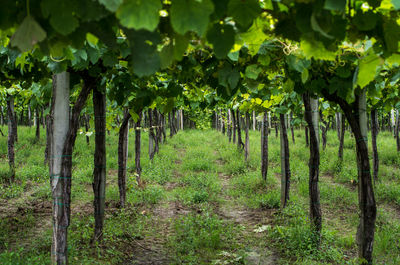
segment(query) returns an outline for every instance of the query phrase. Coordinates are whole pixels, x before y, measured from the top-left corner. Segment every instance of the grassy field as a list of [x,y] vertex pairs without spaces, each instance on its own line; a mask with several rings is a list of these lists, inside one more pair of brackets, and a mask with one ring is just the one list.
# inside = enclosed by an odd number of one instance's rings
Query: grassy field
[[[250,131],[250,161],[246,164],[243,160],[243,156],[234,145],[229,143],[226,136],[211,130],[198,131],[189,130],[180,132],[164,144],[152,163],[147,158],[147,134],[143,135],[142,157],[144,188],[138,188],[132,171],[134,163],[133,156],[134,133],[130,133],[130,142],[127,205],[126,209],[118,209],[117,160],[117,136],[113,132],[107,139],[107,166],[106,217],[103,243],[91,244],[94,223],[92,205],[93,199],[92,182],[94,142],[93,135],[88,147],[82,134],[78,136],[73,159],[72,204],[71,225],[69,229],[69,256],[71,264],[357,264],[355,237],[358,221],[357,171],[354,139],[346,134],[343,164],[338,164],[337,157],[338,140],[334,131],[329,131],[327,149],[321,153],[321,170],[320,185],[323,216],[323,233],[322,244],[319,250],[313,248],[308,219],[308,163],[309,151],[305,146],[304,131],[295,131],[296,143],[290,142],[290,158],[292,177],[289,206],[280,212],[280,189],[279,138],[275,138],[274,131],[270,136],[270,163],[267,184],[260,178],[260,133]],[[37,143],[34,138],[34,128],[20,128],[16,151],[17,171],[16,182],[10,186],[6,182],[8,171],[6,135],[0,139],[0,264],[49,264],[51,240],[51,196],[47,166],[43,164],[45,142],[43,138]],[[381,162],[379,179],[375,187],[378,209],[374,248],[374,258],[377,264],[400,264],[400,155],[396,152],[395,141],[389,133],[383,131],[377,139]]]

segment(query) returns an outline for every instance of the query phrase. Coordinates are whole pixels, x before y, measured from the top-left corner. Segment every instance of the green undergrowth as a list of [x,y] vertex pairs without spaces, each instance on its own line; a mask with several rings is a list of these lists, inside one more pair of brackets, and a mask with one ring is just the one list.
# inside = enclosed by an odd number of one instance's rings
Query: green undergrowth
[[[139,243],[143,245],[151,238],[164,238],[163,247],[171,264],[249,264],[251,258],[264,252],[269,264],[357,264],[357,246],[354,238],[358,223],[357,171],[354,139],[346,132],[344,158],[341,163],[337,157],[338,141],[335,131],[329,131],[326,150],[321,150],[320,183],[321,206],[323,210],[323,228],[320,248],[316,248],[308,216],[308,162],[309,152],[305,145],[304,130],[295,130],[296,142],[292,144],[291,135],[289,131],[291,174],[290,202],[287,208],[280,210],[280,143],[273,129],[269,137],[269,167],[266,182],[260,177],[260,132],[250,131],[250,154],[248,162],[244,161],[243,153],[221,133],[210,130],[186,130],[179,133],[162,144],[159,152],[151,162],[148,157],[148,137],[146,133],[142,134],[142,183],[139,187],[134,172],[134,132],[130,133],[128,158],[127,189],[127,209],[118,209],[119,193],[117,175],[117,134],[113,131],[107,137],[107,164],[106,215],[103,242],[99,244],[92,243],[93,226],[92,207],[93,200],[92,179],[93,167],[94,137],[90,137],[90,145],[86,144],[85,135],[78,135],[73,160],[72,213],[69,231],[69,250],[70,264],[131,264]],[[37,143],[34,137],[34,128],[19,127],[19,141],[16,146],[16,182],[9,185],[6,137],[0,137],[0,200],[2,209],[0,221],[0,264],[50,264],[51,226],[51,193],[48,178],[48,168],[44,163],[45,140],[43,136]],[[389,132],[380,132],[378,139],[378,145],[381,162],[379,177],[375,184],[375,194],[378,204],[378,211],[374,247],[374,258],[377,264],[400,264],[400,166],[400,156],[396,150],[395,141]],[[250,217],[260,213],[272,213],[267,217],[258,218],[256,222],[265,222],[258,232],[253,232],[259,225]]]

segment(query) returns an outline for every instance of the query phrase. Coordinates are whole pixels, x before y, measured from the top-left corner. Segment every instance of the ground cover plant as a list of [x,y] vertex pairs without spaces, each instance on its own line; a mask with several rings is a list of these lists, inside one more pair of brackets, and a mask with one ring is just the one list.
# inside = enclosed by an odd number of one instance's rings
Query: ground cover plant
[[[250,142],[252,146],[249,163],[255,166],[236,166],[244,162],[235,145],[229,143],[227,138],[219,132],[210,130],[184,130],[162,145],[153,162],[147,161],[147,137],[143,136],[143,169],[142,178],[146,183],[145,187],[138,187],[133,172],[128,170],[127,187],[127,207],[121,210],[116,207],[118,202],[117,165],[111,160],[108,166],[104,237],[102,243],[92,243],[94,221],[92,213],[93,193],[91,189],[91,170],[78,170],[91,164],[84,158],[93,156],[92,144],[87,147],[84,134],[76,140],[86,148],[76,149],[74,179],[77,184],[72,191],[72,218],[70,254],[72,264],[133,263],[145,264],[149,261],[170,264],[270,264],[357,264],[355,233],[357,226],[357,194],[352,183],[354,179],[352,175],[347,179],[341,178],[354,163],[354,156],[344,161],[340,173],[336,169],[338,161],[332,162],[330,158],[336,150],[334,130],[327,134],[331,142],[321,156],[321,200],[323,215],[322,245],[317,249],[313,244],[307,209],[308,200],[307,167],[301,150],[305,145],[303,134],[296,130],[296,143],[291,145],[291,157],[294,167],[291,199],[289,205],[284,210],[280,210],[279,164],[273,162],[265,183],[258,173],[260,169],[260,150],[257,146],[260,135],[257,131],[250,131]],[[1,226],[1,251],[0,260],[2,264],[50,264],[48,255],[51,239],[51,194],[46,175],[28,174],[16,174],[16,183],[23,188],[19,190],[3,181],[1,196],[2,217]],[[399,246],[400,224],[396,193],[385,187],[398,185],[398,180],[385,173],[377,186],[378,214],[374,258],[377,264],[397,264],[400,258]],[[34,132],[31,128],[21,126],[19,135],[21,148],[17,145],[18,173],[37,165],[39,172],[48,170],[38,154],[43,153],[45,141],[37,142],[31,147],[35,151],[26,156],[23,145],[35,137]],[[112,157],[118,137],[113,133],[109,136],[107,156]],[[279,139],[270,134],[270,150],[279,150]],[[394,141],[390,134],[384,133],[379,136],[378,141],[385,143]],[[388,145],[388,149],[381,152],[383,158],[396,151]],[[132,152],[128,152],[128,168],[134,161]],[[390,164],[386,172],[397,170],[396,165]],[[354,153],[354,148],[346,148],[343,154]],[[1,163],[7,165],[8,161],[3,153]],[[198,167],[203,164],[210,163],[208,167]],[[6,175],[8,168],[4,166]]]

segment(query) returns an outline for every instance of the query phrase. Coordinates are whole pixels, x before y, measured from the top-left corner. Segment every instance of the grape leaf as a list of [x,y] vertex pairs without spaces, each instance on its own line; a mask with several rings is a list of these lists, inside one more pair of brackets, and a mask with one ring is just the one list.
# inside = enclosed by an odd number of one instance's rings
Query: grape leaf
[[119,19],[122,25],[128,28],[132,28],[136,30],[145,29],[150,31],[154,31],[158,25],[159,21],[159,12],[162,7],[160,0],[124,0],[123,4],[119,7],[116,13],[117,18]]
[[220,23],[215,23],[207,33],[207,37],[208,41],[213,45],[215,56],[220,59],[224,58],[229,52],[231,49],[235,41],[235,33],[232,25],[226,24],[221,25]]
[[387,50],[390,52],[397,52],[399,47],[400,35],[400,27],[395,20],[389,20],[384,22],[384,38],[386,45]]
[[300,43],[300,46],[305,55],[307,59],[309,59],[313,57],[314,59],[331,60],[335,60],[335,53],[327,50],[326,49],[322,43],[318,41],[306,39],[302,39]]
[[392,3],[395,9],[398,10],[400,9],[400,0],[392,0]]
[[346,7],[346,0],[325,0],[324,9],[336,11],[339,11],[344,12]]
[[228,15],[233,17],[236,23],[237,22],[241,27],[246,28],[250,27],[253,21],[261,12],[261,8],[258,0],[230,0],[229,4],[228,5]]
[[358,85],[362,88],[363,88],[375,79],[376,72],[376,68],[380,65],[382,64],[382,59],[378,56],[372,53],[367,56],[363,57],[359,62],[359,67],[357,76],[356,81],[356,85]]
[[209,22],[209,16],[213,13],[214,9],[213,3],[209,0],[175,0],[172,2],[171,11],[170,9],[171,22],[173,29],[178,33],[182,35],[189,31],[193,31],[197,33],[202,37],[205,32]]
[[262,27],[262,23],[263,22],[258,19],[256,20],[255,20],[253,24],[247,31],[242,33],[238,36],[241,43],[247,45],[250,54],[254,56],[259,51],[260,47],[264,42],[267,37],[263,31]]
[[144,30],[138,31],[128,31],[127,34],[129,41],[131,45],[132,57],[131,63],[133,68],[134,73],[140,77],[149,75],[153,74],[160,68],[161,62],[160,55],[157,51],[157,45],[161,43],[160,35],[156,32],[151,32]]
[[164,69],[168,67],[175,60],[181,60],[185,51],[186,51],[188,44],[188,39],[184,36],[183,36],[176,34],[171,40],[169,44],[164,46],[160,54],[161,62],[161,68]]
[[240,78],[240,74],[239,72],[236,68],[232,68],[230,65],[226,64],[223,68],[218,71],[218,78],[219,84],[227,88],[234,89],[238,84]]
[[378,19],[378,15],[376,14],[372,11],[370,11],[363,13],[358,11],[354,17],[354,23],[359,30],[364,31],[372,30],[376,25]]
[[44,17],[50,17],[50,24],[55,30],[63,35],[67,35],[73,32],[79,25],[78,21],[74,14],[78,8],[75,1],[53,0],[43,0],[41,3],[41,7]]
[[258,65],[254,64],[247,66],[245,72],[245,76],[250,79],[256,80],[261,72],[262,71],[261,68],[258,67]]
[[120,5],[122,4],[123,0],[97,0],[106,7],[109,11],[113,12],[117,11]]
[[23,52],[31,50],[34,45],[39,42],[44,40],[46,37],[46,33],[40,25],[36,21],[32,16],[27,16],[22,22],[18,29],[14,34],[11,39],[11,44],[13,47],[17,47]]

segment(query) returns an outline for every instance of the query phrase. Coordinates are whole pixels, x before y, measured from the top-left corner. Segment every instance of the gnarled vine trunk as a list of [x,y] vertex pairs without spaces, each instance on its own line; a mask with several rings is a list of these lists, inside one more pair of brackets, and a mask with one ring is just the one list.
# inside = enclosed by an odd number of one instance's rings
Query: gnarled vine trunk
[[74,105],[71,117],[69,119],[69,74],[66,72],[54,75],[53,82],[53,96],[52,113],[53,122],[52,127],[51,158],[52,158],[50,170],[52,194],[53,198],[53,233],[52,256],[52,262],[59,264],[68,264],[67,247],[67,232],[70,221],[70,212],[72,173],[72,154],[76,138],[79,125],[79,118],[81,111],[84,106],[90,92],[96,84],[96,78],[92,77],[85,71],[81,74],[84,81],[82,89]]
[[354,103],[350,104],[336,95],[330,95],[329,92],[324,93],[324,97],[329,100],[336,102],[340,105],[352,129],[356,143],[357,162],[358,170],[358,192],[360,213],[359,218],[360,221],[357,232],[357,241],[359,256],[362,259],[366,260],[366,262],[372,264],[373,243],[374,239],[376,215],[377,211],[373,188],[373,184],[371,176],[370,166],[368,154],[367,122],[366,107],[366,93],[364,89],[361,95],[357,95]]
[[10,182],[13,182],[15,178],[15,154],[14,147],[16,140],[15,129],[16,127],[15,122],[16,124],[14,109],[14,99],[12,95],[8,95],[7,100],[8,125],[8,138],[7,142],[8,152],[7,151],[9,163],[10,177]]
[[141,173],[142,171],[141,164],[141,121],[142,114],[140,111],[139,117],[135,125],[135,168],[137,183],[140,184],[141,182]]
[[318,123],[318,99],[311,98],[309,93],[307,92],[303,94],[303,100],[305,108],[305,119],[308,125],[310,133],[310,147],[309,170],[309,186],[310,208],[310,218],[312,226],[314,241],[317,247],[319,247],[321,237],[322,221],[322,215],[320,203],[320,193],[318,184],[319,180],[319,167],[320,161]]
[[[94,193],[94,217],[95,221],[94,234],[94,240],[100,241],[102,239],[104,219],[105,201],[106,175],[106,97],[105,92],[102,92],[97,89],[93,89],[93,101],[95,128],[95,145],[94,160],[93,183],[92,185]],[[87,119],[85,116],[85,122],[87,127]]]
[[240,113],[238,108],[236,111],[236,117],[237,133],[237,141],[238,149],[242,150],[244,148],[244,144],[242,140],[241,134],[240,117]]
[[289,199],[290,181],[291,176],[289,158],[289,148],[286,124],[285,114],[280,114],[280,133],[281,155],[281,208],[282,208],[286,207]]
[[125,110],[124,116],[119,130],[118,149],[118,183],[120,198],[119,206],[124,209],[126,202],[126,183],[127,161],[127,151],[128,145],[127,147],[128,127],[128,123],[131,116],[129,111]]
[[250,116],[248,112],[246,112],[245,117],[245,146],[244,151],[245,161],[248,162],[249,160],[249,134],[250,120]]
[[261,171],[262,177],[265,181],[267,180],[268,166],[268,129],[269,125],[268,123],[267,112],[265,112],[264,115],[262,123],[261,138]]
[[372,139],[373,159],[373,177],[375,182],[378,178],[379,166],[379,157],[377,143],[377,137],[379,132],[378,129],[377,112],[375,108],[374,107],[371,111],[371,135]]

